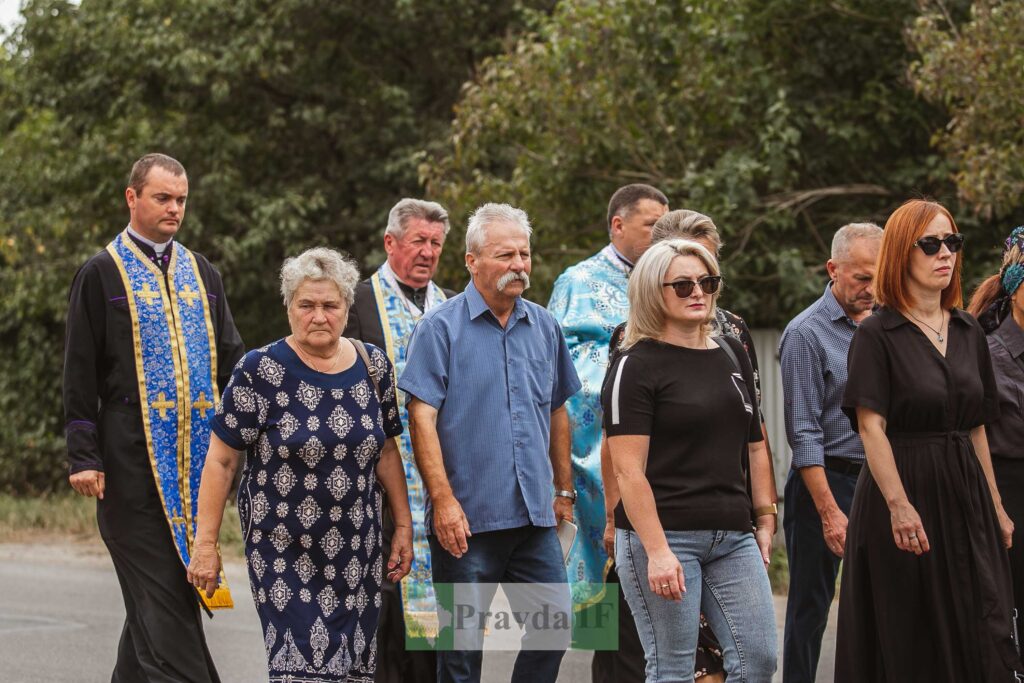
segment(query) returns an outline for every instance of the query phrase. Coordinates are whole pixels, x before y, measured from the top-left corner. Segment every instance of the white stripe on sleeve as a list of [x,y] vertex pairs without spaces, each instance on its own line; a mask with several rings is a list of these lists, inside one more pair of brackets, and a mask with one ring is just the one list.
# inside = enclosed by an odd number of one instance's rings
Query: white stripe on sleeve
[[619,363],[614,381],[611,400],[612,424],[617,426],[620,422],[619,407],[619,394],[621,379],[623,368],[629,356],[623,356]]

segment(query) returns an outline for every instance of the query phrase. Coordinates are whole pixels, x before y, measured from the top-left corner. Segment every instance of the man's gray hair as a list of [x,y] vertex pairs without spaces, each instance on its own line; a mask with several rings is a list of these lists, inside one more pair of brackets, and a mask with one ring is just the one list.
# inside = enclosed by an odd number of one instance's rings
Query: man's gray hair
[[521,209],[502,203],[487,203],[477,208],[469,218],[466,236],[466,252],[477,254],[486,242],[486,233],[489,226],[496,223],[512,223],[519,226],[528,240],[532,234],[532,228],[526,212]]
[[838,262],[849,259],[853,241],[859,239],[882,239],[883,229],[874,223],[866,222],[852,223],[842,226],[834,235],[831,246],[831,260]]
[[450,223],[448,213],[439,203],[415,198],[402,198],[389,212],[385,235],[391,235],[397,239],[401,239],[404,235],[407,228],[408,221],[413,218],[419,218],[432,223],[436,222],[444,224],[444,233],[446,237],[450,229]]
[[319,281],[327,280],[336,284],[341,295],[350,308],[354,301],[354,291],[360,277],[357,265],[353,260],[344,256],[340,252],[324,247],[310,248],[298,256],[287,258],[284,262],[280,272],[281,292],[285,306],[289,306],[297,290],[306,280]]

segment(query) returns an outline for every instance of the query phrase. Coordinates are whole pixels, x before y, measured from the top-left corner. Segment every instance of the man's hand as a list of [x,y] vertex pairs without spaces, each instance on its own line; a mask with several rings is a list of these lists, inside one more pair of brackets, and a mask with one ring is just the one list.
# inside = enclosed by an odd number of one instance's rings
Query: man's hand
[[70,475],[69,480],[71,486],[75,491],[81,495],[89,497],[96,497],[102,500],[104,495],[105,487],[105,473],[95,470],[84,470]]
[[574,522],[573,509],[573,501],[567,497],[561,496],[554,496],[553,509],[556,521],[556,524],[563,519],[570,522]]
[[467,538],[471,536],[470,526],[461,506],[455,497],[452,495],[433,501],[433,512],[434,532],[439,542],[443,548],[456,558],[461,558],[468,550],[468,543]]
[[841,558],[844,556],[844,551],[848,521],[847,517],[838,506],[833,506],[829,509],[820,513],[824,538],[826,545],[832,553]]

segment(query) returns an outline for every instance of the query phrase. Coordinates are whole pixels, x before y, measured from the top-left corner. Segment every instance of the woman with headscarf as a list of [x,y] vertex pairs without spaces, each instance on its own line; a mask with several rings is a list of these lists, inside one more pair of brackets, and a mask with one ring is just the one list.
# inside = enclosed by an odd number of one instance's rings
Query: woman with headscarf
[[[1024,288],[1020,287],[1024,279],[1024,225],[1013,230],[1006,240],[999,272],[986,279],[974,292],[968,310],[977,317],[986,333],[999,396],[999,416],[987,424],[987,432],[996,482],[1008,515],[1019,524],[1024,522]],[[1010,549],[1010,559],[1013,579],[1015,614],[1018,632],[1024,612],[1024,543],[1020,543],[1015,534],[1014,542]]]

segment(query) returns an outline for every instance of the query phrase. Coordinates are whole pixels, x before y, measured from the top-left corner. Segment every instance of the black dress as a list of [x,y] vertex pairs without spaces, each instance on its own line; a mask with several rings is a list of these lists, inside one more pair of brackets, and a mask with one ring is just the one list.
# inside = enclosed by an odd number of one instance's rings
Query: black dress
[[948,328],[947,354],[944,359],[922,332],[898,312],[883,307],[859,326],[849,352],[849,378],[842,406],[857,431],[856,407],[865,407],[884,416],[895,463],[908,497],[921,519],[932,550],[919,557],[895,547],[888,508],[868,466],[862,470],[850,513],[840,597],[835,676],[836,683],[902,683],[906,681],[1014,681],[1013,669],[1021,666],[1012,639],[1012,601],[1009,566],[991,496],[968,432],[998,415],[997,393],[986,340],[978,323],[966,313],[953,309]]

